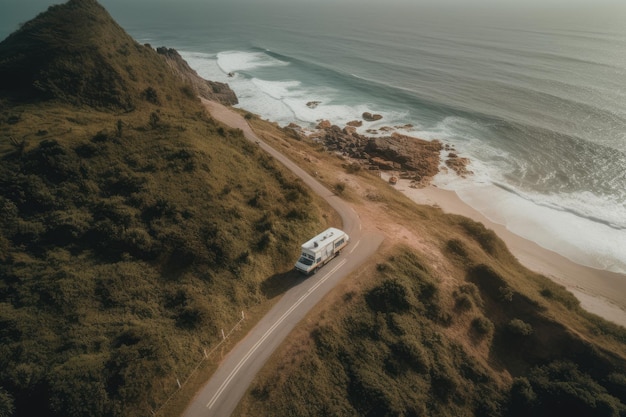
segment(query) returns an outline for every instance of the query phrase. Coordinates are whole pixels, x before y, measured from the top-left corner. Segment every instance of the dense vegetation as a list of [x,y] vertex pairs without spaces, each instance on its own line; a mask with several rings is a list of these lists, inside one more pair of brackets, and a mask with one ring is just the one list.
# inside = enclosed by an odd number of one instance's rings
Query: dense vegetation
[[189,85],[182,84],[152,47],[136,44],[94,0],[77,0],[54,6],[0,44],[0,224],[0,416],[146,416],[174,390],[176,378],[185,375],[209,347],[221,338],[218,331],[237,321],[241,311],[266,300],[273,274],[290,268],[300,243],[328,224],[323,205],[289,173],[235,131],[220,126],[207,116]]
[[583,311],[575,297],[561,286],[521,266],[494,232],[467,218],[444,214],[433,207],[417,206],[368,173],[351,169],[351,165],[305,141],[283,138],[265,122],[253,120],[260,133],[314,171],[317,159],[325,164],[325,179],[330,186],[341,177],[343,194],[356,205],[378,206],[378,228],[386,224],[383,213],[417,234],[422,242],[421,250],[405,245],[390,247],[319,306],[286,341],[254,383],[235,415],[310,416],[328,415],[351,416],[626,416],[626,330]]

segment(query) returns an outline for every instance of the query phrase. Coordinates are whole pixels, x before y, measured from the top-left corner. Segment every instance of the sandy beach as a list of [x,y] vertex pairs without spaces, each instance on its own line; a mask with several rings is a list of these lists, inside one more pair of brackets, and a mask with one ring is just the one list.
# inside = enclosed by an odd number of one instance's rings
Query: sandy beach
[[417,203],[441,207],[444,212],[462,215],[482,223],[488,228],[495,231],[521,263],[532,270],[541,273],[567,288],[579,299],[583,308],[608,320],[626,327],[626,275],[593,268],[578,264],[553,251],[546,249],[531,241],[523,238],[511,232],[503,225],[491,221],[479,212],[462,201],[455,192],[441,189],[433,186],[420,189],[410,188],[410,180],[399,180],[395,187]]

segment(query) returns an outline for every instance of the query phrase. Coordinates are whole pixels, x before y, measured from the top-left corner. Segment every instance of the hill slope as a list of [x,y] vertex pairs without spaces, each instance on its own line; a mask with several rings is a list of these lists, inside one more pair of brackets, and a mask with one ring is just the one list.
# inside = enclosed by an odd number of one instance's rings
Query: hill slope
[[176,386],[176,378],[187,375],[208,348],[221,339],[220,329],[234,325],[241,313],[275,295],[276,271],[289,270],[303,240],[328,225],[327,209],[290,174],[242,137],[241,132],[219,126],[205,114],[192,86],[178,75],[154,49],[135,43],[96,1],[72,0],[65,4],[51,7],[0,44],[0,353],[0,414],[20,416],[146,416],[163,402]]
[[[217,99],[225,104],[236,104],[237,100],[233,92],[224,84],[202,80],[182,59],[175,51],[165,48],[159,48],[159,55],[148,45],[140,45],[127,34],[95,0],[71,0],[62,5],[51,6],[47,11],[24,25],[0,44],[0,89],[14,98],[27,99],[54,99],[73,104],[127,111],[134,109],[141,93],[156,101],[173,95],[169,89],[172,71],[197,95],[210,99]],[[150,96],[146,89],[159,86],[164,90],[160,98]]]
[[573,295],[550,280],[522,267],[494,232],[467,218],[445,214],[437,208],[417,205],[373,175],[332,154],[320,150],[318,144],[284,135],[265,121],[252,120],[258,135],[298,160],[307,170],[325,172],[322,178],[350,201],[365,225],[387,233],[387,245],[378,256],[345,281],[299,325],[258,376],[235,415],[310,416],[328,415],[359,416],[626,416],[626,330],[583,311]]

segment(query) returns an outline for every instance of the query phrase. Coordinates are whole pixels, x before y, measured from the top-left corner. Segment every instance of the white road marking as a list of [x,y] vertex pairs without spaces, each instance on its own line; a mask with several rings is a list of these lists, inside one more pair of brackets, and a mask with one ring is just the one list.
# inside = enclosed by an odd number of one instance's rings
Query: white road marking
[[360,243],[360,239],[353,247],[349,253],[352,254],[356,249]]
[[247,361],[261,345],[286,318],[312,293],[320,286],[335,272],[347,262],[344,258],[341,262],[330,271],[312,287],[275,322],[245,355],[229,375],[224,381],[211,400],[206,406],[207,408],[211,409],[232,380],[245,364]]

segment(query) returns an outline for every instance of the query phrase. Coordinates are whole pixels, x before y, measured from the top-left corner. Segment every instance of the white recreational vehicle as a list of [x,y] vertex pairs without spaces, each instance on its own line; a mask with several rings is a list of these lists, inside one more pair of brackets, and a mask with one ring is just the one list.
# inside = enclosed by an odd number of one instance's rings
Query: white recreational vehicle
[[322,266],[338,255],[343,248],[349,243],[349,236],[344,232],[336,228],[329,228],[302,245],[302,250],[300,258],[295,265],[296,269],[306,274],[310,274],[316,272]]

